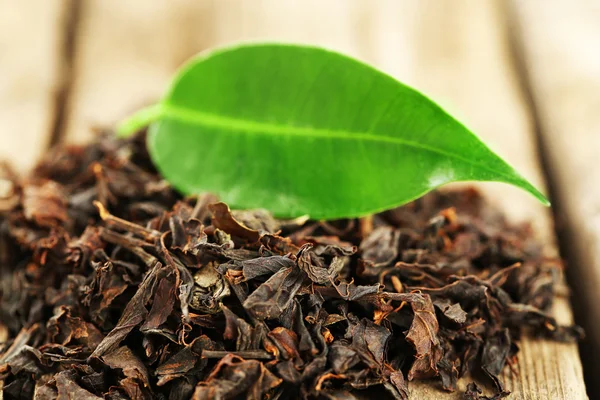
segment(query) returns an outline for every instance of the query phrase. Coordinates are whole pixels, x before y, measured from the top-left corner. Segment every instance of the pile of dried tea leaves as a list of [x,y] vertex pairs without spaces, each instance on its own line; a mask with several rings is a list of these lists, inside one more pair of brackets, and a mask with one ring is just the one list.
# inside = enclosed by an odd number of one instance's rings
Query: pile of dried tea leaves
[[[146,152],[143,133],[125,141],[107,137],[89,146],[60,148],[48,155],[27,179],[19,180],[5,169],[0,204],[0,321],[6,341],[0,348],[0,372],[5,399],[55,398],[100,399],[238,399],[296,399],[408,398],[407,382],[432,377],[431,385],[451,392],[462,375],[474,376],[494,389],[497,399],[507,394],[499,375],[506,364],[516,363],[516,340],[522,330],[564,341],[581,335],[577,327],[561,327],[546,312],[552,303],[553,285],[560,273],[560,262],[543,257],[528,228],[510,226],[472,190],[444,194],[435,192],[403,207],[366,219],[329,222],[273,219],[266,211],[233,211],[209,195],[183,199],[154,170]],[[469,383],[465,398],[484,398],[478,385]]]

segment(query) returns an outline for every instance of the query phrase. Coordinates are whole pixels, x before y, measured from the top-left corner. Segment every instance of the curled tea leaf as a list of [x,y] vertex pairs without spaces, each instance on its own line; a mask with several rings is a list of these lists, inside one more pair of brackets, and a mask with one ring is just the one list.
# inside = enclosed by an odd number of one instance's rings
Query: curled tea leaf
[[293,266],[288,268],[282,269],[275,273],[265,282],[249,295],[243,305],[245,309],[249,312],[256,318],[260,320],[278,318],[292,302],[297,291],[299,290],[303,280],[306,275],[297,267]]
[[443,352],[440,346],[438,335],[439,326],[431,300],[429,296],[415,293],[408,295],[407,301],[409,301],[414,313],[414,319],[406,338],[415,347],[416,353],[416,359],[408,375],[408,379],[421,378],[430,377],[438,373],[437,364],[443,356]]

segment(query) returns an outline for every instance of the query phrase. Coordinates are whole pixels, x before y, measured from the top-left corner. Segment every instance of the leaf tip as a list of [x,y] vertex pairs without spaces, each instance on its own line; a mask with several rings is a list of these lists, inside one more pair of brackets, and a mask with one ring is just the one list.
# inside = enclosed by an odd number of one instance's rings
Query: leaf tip
[[549,207],[553,206],[552,205],[549,199],[543,195],[541,196],[543,197],[538,198],[544,206]]
[[545,206],[547,207],[551,207],[551,203],[549,199],[539,190],[534,186],[527,181],[523,179],[523,181],[522,186],[531,194],[541,203]]

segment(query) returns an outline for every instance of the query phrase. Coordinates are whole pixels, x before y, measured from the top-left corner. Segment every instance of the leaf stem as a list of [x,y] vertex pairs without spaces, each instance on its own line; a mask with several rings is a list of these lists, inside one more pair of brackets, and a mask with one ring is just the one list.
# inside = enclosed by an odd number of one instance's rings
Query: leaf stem
[[163,106],[159,103],[141,109],[118,124],[116,130],[117,137],[125,138],[130,136],[158,119],[162,113]]
[[359,218],[359,230],[361,237],[361,238],[365,238],[372,232],[374,228],[373,223],[373,214],[371,214],[364,217]]

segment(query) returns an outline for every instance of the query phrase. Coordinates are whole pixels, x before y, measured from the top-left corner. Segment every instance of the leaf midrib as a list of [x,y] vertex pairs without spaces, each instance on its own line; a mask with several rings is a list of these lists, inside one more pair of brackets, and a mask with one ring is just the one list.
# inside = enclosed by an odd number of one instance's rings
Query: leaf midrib
[[388,143],[406,146],[443,155],[447,157],[457,159],[505,178],[510,182],[514,182],[515,178],[501,171],[496,170],[484,165],[443,150],[416,142],[396,137],[375,135],[365,132],[333,130],[310,127],[301,127],[289,125],[279,125],[271,123],[254,121],[240,118],[209,113],[197,110],[191,110],[187,108],[164,102],[160,104],[159,118],[169,118],[191,123],[230,130],[235,129],[253,134],[274,136],[285,135],[303,137],[335,138],[345,140],[361,140],[382,143]]

